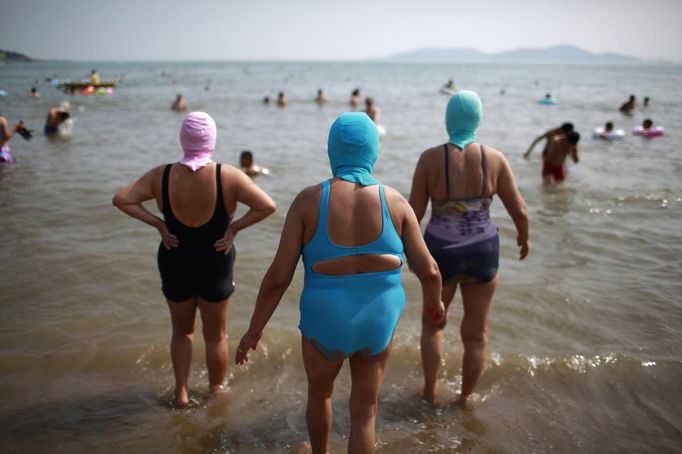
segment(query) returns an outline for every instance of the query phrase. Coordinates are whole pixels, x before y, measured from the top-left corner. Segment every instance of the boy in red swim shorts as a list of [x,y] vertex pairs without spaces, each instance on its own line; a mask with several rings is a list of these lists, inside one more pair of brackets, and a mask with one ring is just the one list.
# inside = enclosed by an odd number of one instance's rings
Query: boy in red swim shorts
[[549,145],[547,153],[543,160],[543,166],[542,173],[543,181],[547,184],[557,183],[563,181],[566,176],[566,171],[564,165],[566,159],[569,155],[574,163],[578,163],[579,159],[577,149],[577,144],[580,138],[579,132],[570,132],[564,136],[560,136],[553,138]]

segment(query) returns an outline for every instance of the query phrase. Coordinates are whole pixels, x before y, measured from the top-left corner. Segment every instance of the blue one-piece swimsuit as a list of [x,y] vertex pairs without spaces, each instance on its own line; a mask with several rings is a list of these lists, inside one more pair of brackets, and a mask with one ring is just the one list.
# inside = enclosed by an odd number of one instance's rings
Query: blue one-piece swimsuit
[[[304,245],[302,250],[305,272],[304,287],[300,300],[300,321],[299,328],[305,338],[312,342],[327,359],[338,360],[357,353],[373,356],[382,353],[390,342],[405,304],[405,294],[400,280],[403,250],[402,240],[395,229],[386,203],[383,185],[378,185],[382,211],[382,231],[377,239],[365,245],[348,247],[336,245],[329,240],[327,225],[327,217],[330,187],[329,181],[324,181],[316,230],[310,242]],[[401,266],[393,270],[349,275],[326,275],[315,272],[312,268],[315,263],[342,257],[368,254],[391,254],[401,259]]]

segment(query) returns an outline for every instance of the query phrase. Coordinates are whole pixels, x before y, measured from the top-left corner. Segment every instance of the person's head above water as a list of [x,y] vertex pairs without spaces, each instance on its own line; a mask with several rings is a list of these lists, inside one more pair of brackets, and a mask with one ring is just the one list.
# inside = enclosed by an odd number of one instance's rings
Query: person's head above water
[[338,178],[365,186],[372,185],[380,183],[372,175],[373,167],[378,157],[379,145],[379,134],[375,123],[363,112],[347,112],[340,115],[333,123],[330,128],[328,140],[328,155],[333,175]]
[[195,171],[203,167],[211,161],[211,156],[215,148],[217,136],[217,130],[216,125],[211,116],[204,112],[191,112],[185,116],[181,127],[180,136],[180,141],[184,152],[184,156],[180,163],[186,165]]
[[567,134],[573,131],[574,130],[574,126],[572,123],[568,122],[567,123],[563,123],[560,127],[563,133]]
[[545,97],[546,99],[550,99],[551,98],[551,94],[550,93],[546,93]]
[[648,129],[652,127],[653,126],[653,122],[652,120],[647,118],[643,121],[642,126],[644,129]]
[[366,97],[365,102],[365,103],[367,107],[371,107],[374,103],[373,98],[371,97]]
[[475,140],[476,131],[479,125],[482,115],[482,105],[479,97],[474,91],[462,90],[451,96],[447,106],[445,119],[446,127],[449,137],[449,142],[463,149]]
[[614,126],[612,122],[607,122],[605,125],[605,131],[607,132],[612,131]]
[[240,166],[245,167],[250,167],[253,163],[253,153],[250,151],[246,150],[241,152],[240,157]]

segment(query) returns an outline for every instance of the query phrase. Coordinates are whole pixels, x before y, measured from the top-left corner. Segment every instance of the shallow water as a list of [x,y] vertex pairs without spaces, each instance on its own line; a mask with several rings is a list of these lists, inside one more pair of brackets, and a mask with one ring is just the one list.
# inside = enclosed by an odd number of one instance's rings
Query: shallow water
[[[304,415],[306,394],[297,327],[302,268],[297,274],[248,365],[229,369],[229,392],[207,400],[203,345],[198,334],[191,380],[194,408],[178,412],[167,405],[173,382],[168,350],[170,324],[156,268],[157,233],[120,213],[109,203],[115,191],[153,166],[179,158],[178,132],[182,116],[168,110],[176,92],[183,92],[191,109],[213,114],[219,129],[217,160],[235,164],[241,149],[250,149],[273,174],[257,181],[278,202],[279,211],[262,223],[239,234],[237,240],[236,291],[231,304],[228,328],[231,352],[248,324],[260,280],[274,255],[287,207],[300,189],[330,176],[325,150],[327,129],[356,85],[376,99],[387,132],[376,168],[379,179],[408,195],[413,168],[421,150],[445,141],[443,119],[446,97],[436,91],[451,76],[461,88],[477,90],[484,101],[484,118],[479,133],[480,142],[501,149],[508,157],[530,210],[532,249],[527,261],[517,262],[514,228],[497,199],[492,212],[501,234],[501,278],[491,318],[489,358],[478,386],[482,401],[473,412],[463,412],[449,405],[458,390],[461,350],[456,327],[461,316],[459,295],[451,309],[439,404],[427,407],[416,398],[422,381],[418,348],[420,292],[416,276],[404,273],[408,304],[398,327],[380,399],[377,428],[378,452],[679,452],[682,439],[681,346],[682,193],[678,130],[682,132],[682,67],[394,64],[360,63],[98,63],[102,77],[125,74],[126,79],[111,97],[68,97],[42,82],[38,100],[24,96],[32,81],[55,74],[61,78],[77,78],[89,73],[91,63],[38,63],[0,66],[0,88],[10,93],[0,100],[0,110],[12,124],[21,117],[39,133],[48,108],[68,98],[76,115],[72,138],[56,141],[11,139],[16,164],[0,169],[0,402],[0,448],[7,452],[294,452],[307,437]],[[570,166],[568,181],[558,188],[540,185],[540,144],[528,162],[520,157],[535,136],[564,121],[572,121],[581,135],[579,164]],[[666,128],[666,136],[652,140],[629,136],[613,143],[591,140],[591,130],[609,120],[627,131],[649,116]],[[336,388],[331,452],[343,452],[348,425],[349,373],[344,366]],[[615,111],[630,93],[652,97],[651,107],[626,118]],[[285,89],[291,104],[284,109],[262,106],[261,97]],[[321,86],[332,101],[322,108],[310,101]],[[539,106],[534,102],[548,91],[561,102],[555,106]]]

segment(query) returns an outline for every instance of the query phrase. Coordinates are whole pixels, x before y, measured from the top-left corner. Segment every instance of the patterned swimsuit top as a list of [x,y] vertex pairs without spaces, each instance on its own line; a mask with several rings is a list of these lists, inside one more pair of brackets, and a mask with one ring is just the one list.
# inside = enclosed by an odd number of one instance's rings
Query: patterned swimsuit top
[[447,199],[443,201],[432,200],[432,216],[427,229],[431,234],[443,238],[447,238],[457,243],[468,244],[497,235],[497,229],[490,217],[489,208],[493,199],[492,194],[487,196],[488,167],[484,147],[480,146],[482,173],[482,184],[480,197],[458,198],[450,198],[449,155],[446,143],[444,147],[445,164],[445,180]]

